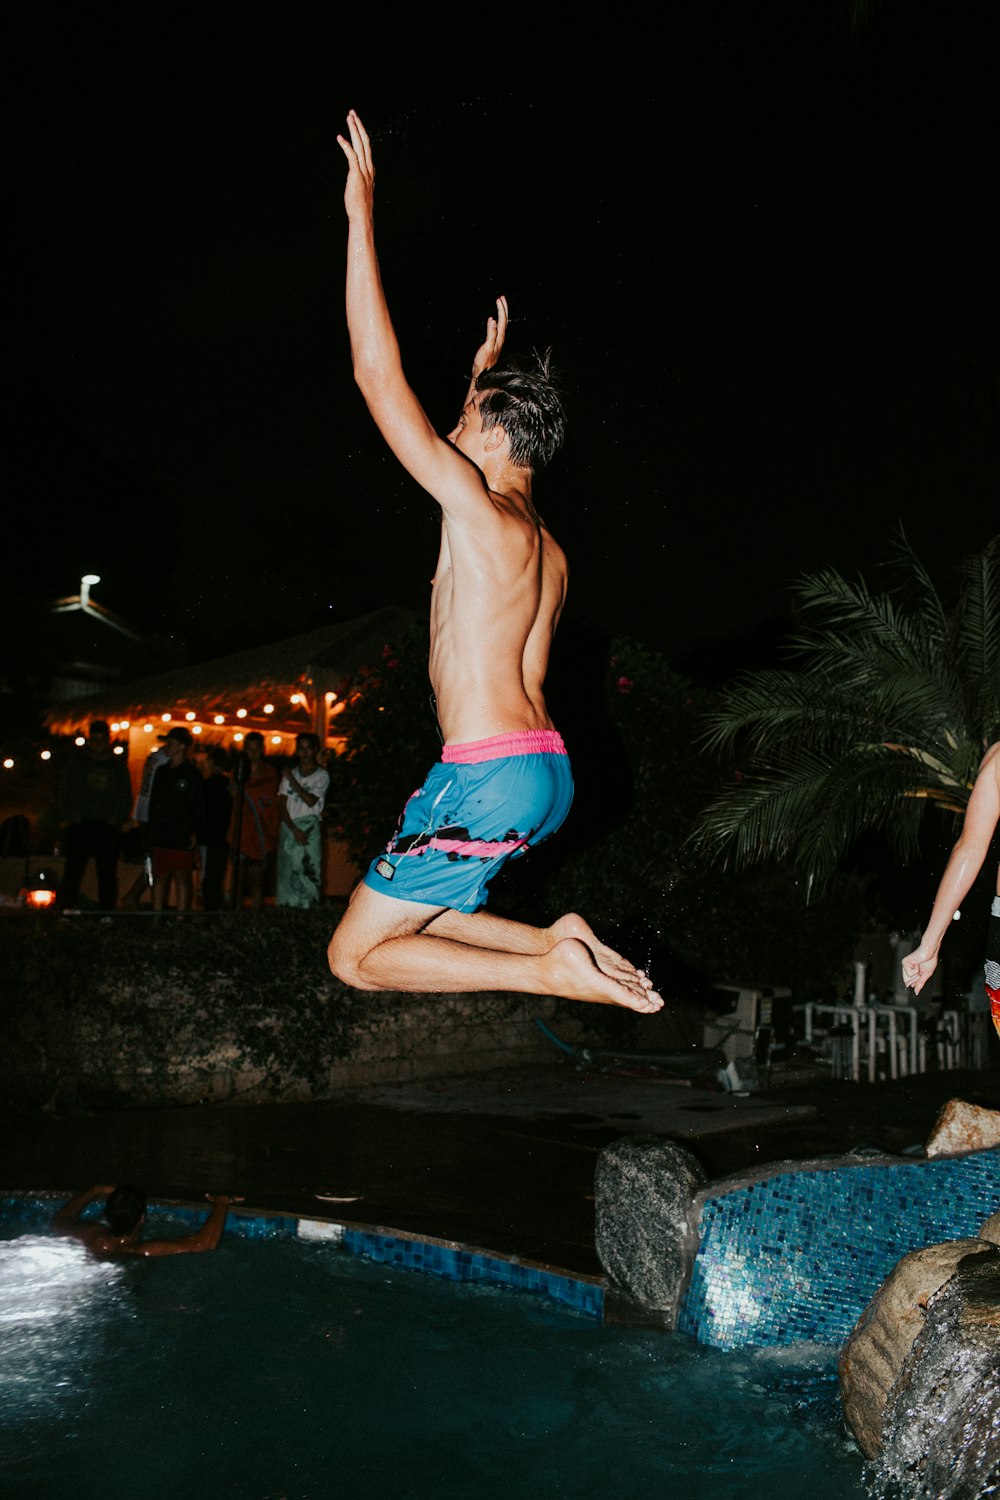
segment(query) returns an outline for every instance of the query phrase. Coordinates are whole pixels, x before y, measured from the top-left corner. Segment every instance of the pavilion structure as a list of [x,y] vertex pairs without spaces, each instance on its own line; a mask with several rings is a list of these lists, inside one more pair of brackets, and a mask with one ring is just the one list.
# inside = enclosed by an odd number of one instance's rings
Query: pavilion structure
[[115,743],[127,753],[133,782],[138,783],[147,754],[172,725],[186,725],[197,743],[239,749],[251,729],[263,733],[268,755],[292,756],[296,734],[309,730],[317,734],[323,747],[340,753],[347,739],[341,717],[349,705],[355,677],[363,667],[377,664],[415,623],[415,613],[401,606],[388,606],[367,615],[189,667],[176,668],[143,678],[119,682],[50,705],[43,720],[52,735],[68,736],[85,735],[91,719],[107,720]]

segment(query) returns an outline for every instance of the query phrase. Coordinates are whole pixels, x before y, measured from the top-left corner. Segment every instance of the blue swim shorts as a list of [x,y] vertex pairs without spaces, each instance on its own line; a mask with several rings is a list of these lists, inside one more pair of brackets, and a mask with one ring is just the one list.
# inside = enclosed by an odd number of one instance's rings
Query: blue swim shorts
[[478,910],[487,900],[486,884],[507,860],[519,856],[554,833],[565,820],[573,800],[573,782],[568,755],[559,733],[548,730],[516,732],[470,743],[447,745],[421,787],[409,797],[394,835],[383,854],[373,860],[363,880],[370,888],[392,897],[468,913]]

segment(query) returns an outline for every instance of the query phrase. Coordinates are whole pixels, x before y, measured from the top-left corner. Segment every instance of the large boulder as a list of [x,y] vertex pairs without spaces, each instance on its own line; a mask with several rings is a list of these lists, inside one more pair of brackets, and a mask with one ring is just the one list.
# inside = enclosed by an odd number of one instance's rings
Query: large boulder
[[956,1098],[947,1101],[940,1111],[924,1149],[928,1158],[990,1149],[1000,1146],[1000,1111],[984,1108]]
[[673,1329],[679,1301],[698,1243],[690,1218],[692,1199],[707,1177],[693,1155],[668,1138],[638,1138],[617,1140],[600,1152],[595,1169],[596,1249],[609,1281],[608,1312]]
[[964,1257],[990,1251],[988,1241],[969,1237],[915,1250],[901,1259],[862,1314],[839,1353],[840,1390],[845,1418],[863,1454],[874,1459],[883,1445],[885,1412],[890,1398],[926,1320],[928,1305],[939,1290],[951,1280]]
[[885,1412],[883,1446],[872,1475],[879,1492],[940,1500],[975,1500],[996,1493],[1000,1483],[1000,1251],[991,1246],[986,1253],[963,1258],[954,1275],[929,1302],[925,1321],[899,1377]]
[[899,1494],[936,1500],[968,1500],[994,1492],[988,1487],[1000,1480],[1000,1217],[994,1213],[976,1236],[915,1250],[899,1262],[858,1321],[840,1354],[840,1383],[845,1418],[869,1464],[872,1493]]

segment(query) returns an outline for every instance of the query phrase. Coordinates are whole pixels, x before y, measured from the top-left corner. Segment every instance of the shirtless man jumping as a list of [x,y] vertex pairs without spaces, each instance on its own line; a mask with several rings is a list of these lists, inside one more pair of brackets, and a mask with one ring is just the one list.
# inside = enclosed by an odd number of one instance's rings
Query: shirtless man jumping
[[566,557],[533,507],[532,474],[560,448],[565,427],[561,403],[545,366],[533,373],[498,369],[509,312],[502,296],[475,358],[465,405],[449,437],[438,436],[407,381],[381,282],[373,229],[374,170],[370,140],[355,111],[347,119],[349,138],[337,137],[348,164],[345,205],[349,223],[346,304],[355,380],[381,433],[400,462],[442,508],[442,533],[431,606],[430,676],[444,745],[441,759],[407,803],[395,835],[358,884],[329,946],[329,967],[343,981],[359,989],[425,992],[509,991],[612,1004],[651,1014],[664,1003],[645,974],[598,940],[584,919],[571,913],[540,929],[483,913],[487,882],[503,863],[553,834],[568,814],[574,789],[566,749],[547,712],[543,689],[552,639],[567,593]]
[[[990,746],[981,763],[971,791],[961,833],[952,851],[940,881],[930,917],[919,946],[901,961],[904,984],[918,994],[936,969],[941,943],[958,909],[981,871],[1000,820],[1000,744],[1000,740]],[[996,888],[988,930],[984,975],[985,986],[995,1027],[1000,1035],[1000,871],[998,867]]]

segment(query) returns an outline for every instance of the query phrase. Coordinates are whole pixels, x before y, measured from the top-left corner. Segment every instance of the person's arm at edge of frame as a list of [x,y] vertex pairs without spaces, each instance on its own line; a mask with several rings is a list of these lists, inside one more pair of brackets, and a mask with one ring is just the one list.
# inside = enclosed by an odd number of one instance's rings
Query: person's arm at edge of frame
[[355,111],[348,113],[349,140],[336,136],[349,165],[344,200],[349,223],[346,284],[346,307],[354,377],[373,418],[394,454],[416,481],[444,507],[489,503],[489,494],[480,470],[437,434],[405,376],[399,346],[386,301],[375,244],[374,225],[374,169],[369,137]]
[[96,1185],[75,1195],[57,1211],[53,1218],[51,1227],[55,1233],[62,1235],[73,1235],[79,1237],[85,1237],[91,1226],[80,1223],[80,1216],[89,1205],[99,1198],[106,1199],[114,1189],[110,1185]]
[[188,1253],[216,1250],[221,1238],[230,1204],[237,1200],[228,1195],[205,1195],[213,1205],[209,1216],[201,1227],[190,1235],[170,1240],[153,1240],[138,1243],[129,1253],[149,1258]]
[[987,752],[980,766],[968,803],[961,833],[953,848],[940,881],[930,917],[918,947],[901,961],[905,985],[917,995],[935,971],[942,941],[951,923],[982,867],[1000,816],[1000,742],[996,742]]

